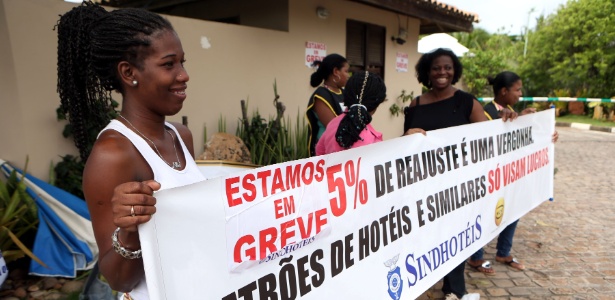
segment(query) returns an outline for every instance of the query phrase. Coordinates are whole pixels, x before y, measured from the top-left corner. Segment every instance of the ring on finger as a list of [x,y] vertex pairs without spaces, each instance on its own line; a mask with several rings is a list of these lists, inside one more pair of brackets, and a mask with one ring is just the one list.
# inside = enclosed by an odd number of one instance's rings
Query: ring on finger
[[131,206],[131,211],[130,212],[132,217],[135,217],[136,216],[134,208],[134,205]]

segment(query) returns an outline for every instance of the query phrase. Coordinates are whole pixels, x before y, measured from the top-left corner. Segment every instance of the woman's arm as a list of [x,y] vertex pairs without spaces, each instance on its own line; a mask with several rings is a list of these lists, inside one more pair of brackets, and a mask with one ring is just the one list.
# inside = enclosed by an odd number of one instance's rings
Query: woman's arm
[[473,123],[485,121],[488,121],[488,119],[483,108],[483,107],[477,99],[473,100],[472,110],[470,116],[470,122]]
[[510,121],[514,120],[518,117],[518,113],[514,111],[507,108],[504,108],[498,112],[499,115],[504,122],[508,120]]
[[[117,132],[109,130],[103,133],[95,144],[92,152],[88,159],[83,175],[83,188],[90,215],[99,252],[98,260],[101,272],[115,291],[130,292],[144,277],[144,270],[142,258],[132,259],[124,258],[114,250],[112,243],[112,235],[119,226],[118,240],[123,247],[134,252],[141,249],[137,226],[150,220],[155,211],[155,199],[152,195],[154,191],[160,189],[160,184],[153,181],[153,175],[151,169],[130,141]],[[134,217],[132,214],[131,207],[134,211]]]
[[426,131],[420,128],[410,128],[403,134],[405,135],[409,135],[413,134],[418,133],[425,135],[426,135]]
[[[410,108],[415,107],[417,106],[418,100],[420,96],[417,96],[416,98],[412,100],[408,106],[403,108],[404,114],[404,128],[406,123],[407,121],[408,123],[408,116]],[[418,133],[425,135],[426,135],[426,131],[420,128],[410,128],[404,132],[402,136]]]
[[535,113],[536,112],[536,108],[530,107],[531,108],[527,108],[523,110],[520,114],[520,115],[524,115],[532,113]]
[[314,97],[314,110],[319,120],[326,126],[327,126],[330,121],[334,118],[336,117],[336,115],[329,106],[329,105],[322,100],[317,97]]
[[558,141],[559,135],[557,131],[558,130],[554,131],[553,135],[552,136],[552,142],[554,143]]

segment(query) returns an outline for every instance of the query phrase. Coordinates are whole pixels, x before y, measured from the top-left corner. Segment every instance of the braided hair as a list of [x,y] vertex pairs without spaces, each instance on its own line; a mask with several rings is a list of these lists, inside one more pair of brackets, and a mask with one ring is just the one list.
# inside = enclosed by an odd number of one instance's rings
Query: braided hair
[[61,16],[55,27],[58,34],[58,57],[57,70],[58,74],[57,89],[61,102],[60,109],[66,115],[73,133],[75,144],[79,150],[82,159],[86,160],[94,142],[88,133],[88,124],[94,124],[97,133],[109,122],[108,112],[112,104],[111,91],[124,92],[117,70],[118,62],[126,61],[138,68],[142,67],[143,60],[151,43],[152,36],[166,30],[174,30],[167,20],[156,14],[142,9],[127,8],[108,12],[102,7],[89,1],[85,2]]
[[344,104],[349,108],[340,122],[336,134],[336,140],[341,147],[346,149],[351,148],[354,143],[360,139],[360,134],[372,120],[372,115],[368,112],[373,112],[386,99],[386,87],[381,77],[376,74],[365,71],[359,71],[352,75],[348,81],[344,93]]
[[335,69],[342,69],[345,63],[347,63],[347,59],[342,56],[338,54],[330,54],[325,57],[322,61],[314,61],[312,65],[319,68],[312,74],[310,80],[310,85],[313,87],[317,87],[332,74]]

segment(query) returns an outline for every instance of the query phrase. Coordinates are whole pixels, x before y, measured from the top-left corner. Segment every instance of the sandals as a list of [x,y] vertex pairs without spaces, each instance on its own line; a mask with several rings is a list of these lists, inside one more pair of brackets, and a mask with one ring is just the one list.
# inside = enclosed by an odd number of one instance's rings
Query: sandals
[[521,263],[514,257],[512,256],[504,257],[500,257],[496,256],[496,261],[507,265],[514,269],[521,271],[525,270],[525,266]]
[[490,261],[483,260],[473,261],[470,258],[467,262],[468,265],[473,268],[477,271],[489,276],[491,276],[495,275],[495,271],[492,267]]

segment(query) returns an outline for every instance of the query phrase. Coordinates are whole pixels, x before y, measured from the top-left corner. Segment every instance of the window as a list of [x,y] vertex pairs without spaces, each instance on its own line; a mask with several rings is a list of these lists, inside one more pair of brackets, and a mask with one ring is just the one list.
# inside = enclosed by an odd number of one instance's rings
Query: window
[[350,65],[350,72],[364,70],[378,74],[384,79],[384,60],[386,28],[384,27],[352,20],[347,20],[347,35],[346,46],[347,52],[346,57]]

